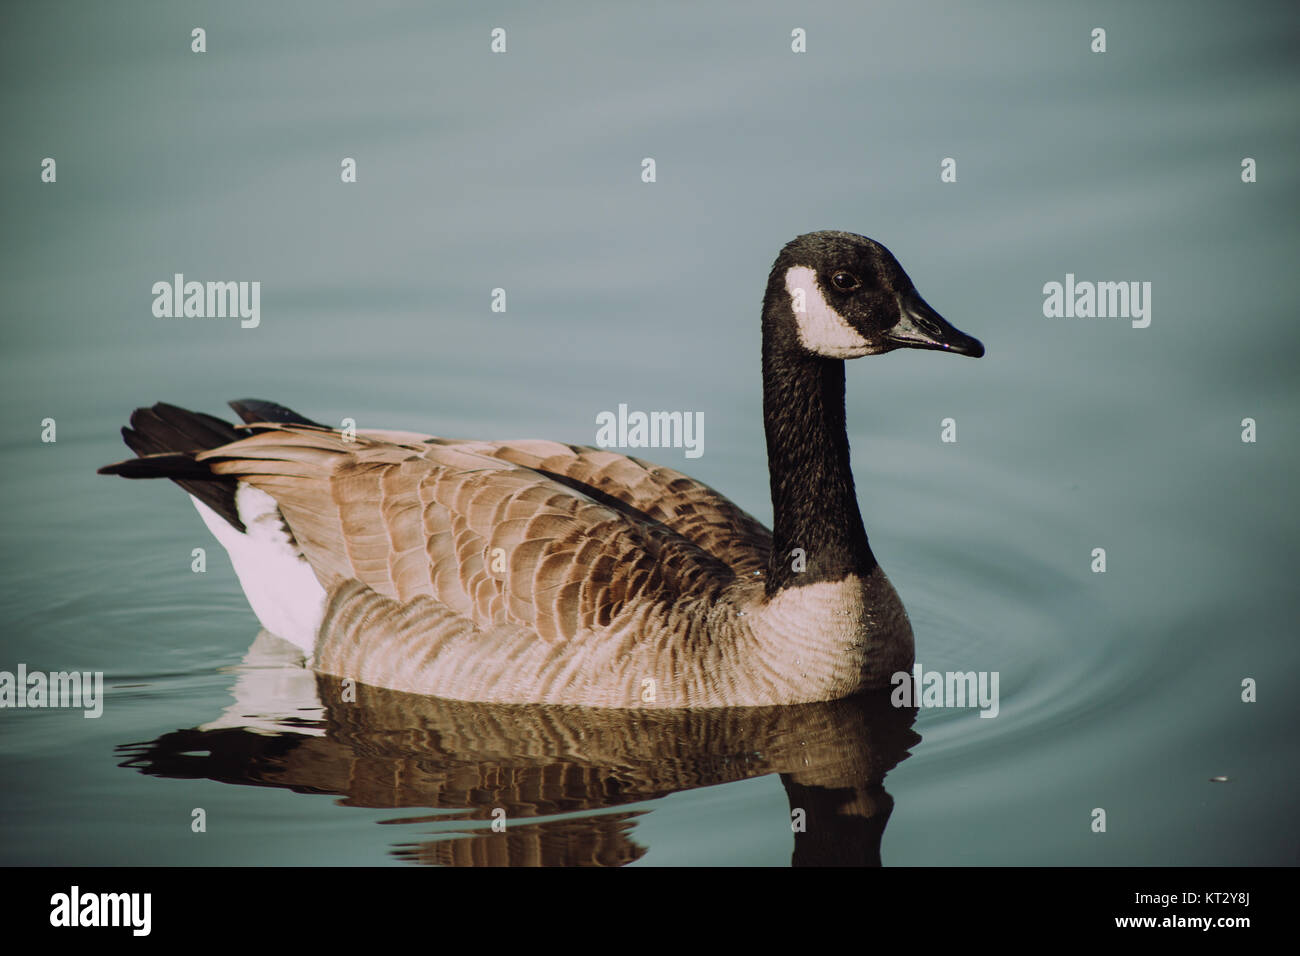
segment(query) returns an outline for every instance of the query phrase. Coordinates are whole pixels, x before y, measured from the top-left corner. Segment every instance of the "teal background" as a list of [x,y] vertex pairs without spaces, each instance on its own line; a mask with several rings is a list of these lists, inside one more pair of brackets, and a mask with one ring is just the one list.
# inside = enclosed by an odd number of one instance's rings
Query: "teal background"
[[[848,365],[849,426],[860,499],[874,549],[908,606],[925,668],[1001,672],[1001,716],[923,710],[915,726],[922,740],[884,782],[897,803],[881,844],[885,864],[1296,864],[1298,857],[1296,483],[1299,89],[1295,4],[732,3],[624,4],[7,3],[0,15],[0,260],[4,283],[0,369],[0,668],[104,670],[110,688],[101,720],[66,711],[0,711],[0,863],[400,863],[394,850],[429,828],[319,794],[136,774],[115,748],[214,720],[230,703],[234,672],[258,628],[224,556],[174,487],[96,477],[95,467],[126,455],[116,432],[134,407],[161,400],[220,414],[224,400],[255,395],[323,420],[476,437],[594,441],[596,413],[618,407],[703,411],[704,457],[663,449],[644,456],[690,472],[770,522],[760,405],[758,308],[771,259],[794,234],[828,227],[864,233],[887,244],[937,311],[988,346],[982,361],[907,351]],[[772,774],[645,801],[631,831],[644,864],[788,864],[792,837],[781,782]],[[172,276],[262,281],[262,321],[154,319],[151,285]],[[1152,324],[1044,318],[1042,285],[1077,279],[1152,281]],[[209,812],[206,838],[189,832],[192,807]],[[508,54],[487,52],[494,26],[508,30]],[[189,571],[193,547],[210,549],[207,574]],[[340,183],[342,157],[357,158],[359,182]],[[791,28],[807,29],[808,53],[790,53]],[[192,27],[207,28],[207,53],[189,52]],[[1089,572],[1092,548],[1107,549],[1108,573]],[[944,417],[958,420],[958,443],[938,441]],[[1107,53],[1089,52],[1092,27],[1107,29]],[[938,181],[943,157],[957,159],[957,183]],[[1107,809],[1108,833],[1090,832],[1092,808]],[[1240,181],[1244,156],[1258,160],[1258,183]],[[496,286],[508,290],[508,313],[488,310]],[[56,185],[39,180],[45,156],[58,160]],[[57,419],[57,444],[40,442],[43,418]],[[640,182],[644,156],[657,159],[657,183]],[[1258,681],[1258,703],[1239,701],[1245,677]],[[1240,441],[1242,418],[1258,421],[1258,442]]]

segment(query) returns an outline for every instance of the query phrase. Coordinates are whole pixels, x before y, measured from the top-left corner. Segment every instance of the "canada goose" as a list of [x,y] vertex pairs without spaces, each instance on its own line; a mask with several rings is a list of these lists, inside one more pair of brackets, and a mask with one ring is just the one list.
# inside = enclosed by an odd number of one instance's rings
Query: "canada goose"
[[209,529],[226,548],[252,608],[265,628],[302,648],[317,670],[396,690],[465,700],[623,707],[693,707],[786,704],[830,700],[889,684],[890,676],[913,665],[913,636],[903,605],[872,554],[856,500],[846,433],[844,359],[908,348],[936,349],[979,357],[982,344],[954,328],[924,302],[887,248],[858,234],[828,231],[802,235],[784,246],[769,275],[762,312],[763,407],[775,521],[772,533],[716,491],[678,472],[606,450],[541,441],[461,441],[387,430],[342,434],[270,402],[232,401],[243,427],[162,403],[137,410],[122,435],[137,457],[99,470],[129,478],[168,477],[189,492]]

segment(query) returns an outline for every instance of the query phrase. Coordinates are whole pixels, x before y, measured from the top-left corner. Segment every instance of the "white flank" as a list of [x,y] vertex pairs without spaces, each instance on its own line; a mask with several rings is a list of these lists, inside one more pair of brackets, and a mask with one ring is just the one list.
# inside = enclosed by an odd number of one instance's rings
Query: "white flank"
[[[788,269],[785,278],[786,289],[790,296],[795,314],[800,343],[810,351],[833,358],[854,358],[869,354],[872,345],[844,319],[826,300],[822,293],[813,270],[807,267],[796,266]],[[799,311],[796,290],[802,290],[803,311]]]
[[325,593],[307,561],[297,553],[283,527],[276,503],[270,495],[241,482],[236,493],[236,509],[248,532],[242,534],[211,509],[192,496],[195,506],[209,529],[227,551],[250,606],[265,629],[300,648],[311,657],[324,611]]

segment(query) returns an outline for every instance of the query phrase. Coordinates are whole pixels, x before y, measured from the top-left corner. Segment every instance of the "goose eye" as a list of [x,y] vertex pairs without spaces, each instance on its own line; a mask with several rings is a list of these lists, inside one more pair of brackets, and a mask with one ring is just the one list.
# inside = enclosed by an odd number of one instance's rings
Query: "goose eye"
[[832,279],[832,283],[836,289],[847,292],[857,288],[859,284],[857,278],[850,273],[842,270],[833,274]]

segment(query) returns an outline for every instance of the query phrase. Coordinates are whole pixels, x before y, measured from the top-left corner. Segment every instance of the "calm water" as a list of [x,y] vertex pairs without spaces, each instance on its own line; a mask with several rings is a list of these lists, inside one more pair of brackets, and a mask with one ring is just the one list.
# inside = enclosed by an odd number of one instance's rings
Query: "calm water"
[[[558,13],[522,5],[489,15],[401,6],[85,5],[73,15],[37,4],[6,4],[0,36],[4,298],[0,670],[103,670],[108,690],[101,719],[66,710],[0,710],[0,863],[433,863],[774,864],[882,859],[885,864],[1295,864],[1298,856],[1296,488],[1297,110],[1294,4],[1237,11],[1217,5],[1105,5],[1082,11],[957,4],[709,5]],[[95,467],[126,455],[116,433],[133,407],[162,399],[211,412],[246,394],[278,400],[321,420],[470,436],[594,441],[596,413],[619,406],[704,412],[704,457],[664,448],[644,456],[693,473],[770,522],[759,400],[758,309],[767,268],[786,239],[822,227],[865,232],[890,246],[934,308],[989,347],[982,361],[904,352],[849,365],[850,434],[862,507],[874,549],[909,607],[925,669],[999,672],[1000,714],[925,708],[915,717],[871,701],[771,710],[642,716],[456,704],[367,689],[350,705],[258,631],[225,558],[175,487],[96,477]],[[261,324],[153,318],[151,285],[174,275],[262,282]],[[1151,281],[1151,321],[1044,318],[1042,286],[1070,273],[1085,281]],[[795,839],[791,808],[836,821]],[[507,54],[487,53],[491,27],[508,29]],[[339,183],[342,157],[357,159],[358,183]],[[808,30],[808,53],[790,53],[791,28]],[[1108,52],[1088,51],[1093,26],[1107,28]],[[189,52],[192,27],[207,28],[207,53]],[[511,820],[506,835],[486,829],[498,805]],[[190,571],[194,547],[210,549],[206,574]],[[957,159],[957,182],[938,181],[942,158]],[[1241,182],[1242,157],[1258,161],[1258,183]],[[642,158],[656,158],[657,183],[640,182]],[[494,287],[507,289],[508,312],[489,311]],[[57,159],[57,183],[38,179],[45,156]],[[952,417],[959,441],[940,442],[940,420]],[[1091,572],[1093,548],[1106,548],[1107,573]],[[41,442],[42,419],[56,419],[57,443]],[[1258,441],[1240,441],[1244,417],[1257,420]],[[1243,679],[1257,681],[1258,702],[1241,702]],[[193,809],[206,811],[207,833],[190,832]],[[1092,833],[1093,808],[1106,809],[1107,832]]]

